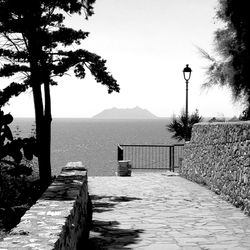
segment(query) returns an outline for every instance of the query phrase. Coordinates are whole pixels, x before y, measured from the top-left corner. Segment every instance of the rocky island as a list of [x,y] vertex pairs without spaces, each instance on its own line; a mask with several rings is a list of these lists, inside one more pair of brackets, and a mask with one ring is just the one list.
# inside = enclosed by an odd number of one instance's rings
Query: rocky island
[[127,108],[123,109],[117,108],[113,107],[115,108],[107,109],[106,109],[91,118],[98,119],[154,119],[159,118],[156,116],[146,109],[143,109],[139,107],[131,108],[132,109]]

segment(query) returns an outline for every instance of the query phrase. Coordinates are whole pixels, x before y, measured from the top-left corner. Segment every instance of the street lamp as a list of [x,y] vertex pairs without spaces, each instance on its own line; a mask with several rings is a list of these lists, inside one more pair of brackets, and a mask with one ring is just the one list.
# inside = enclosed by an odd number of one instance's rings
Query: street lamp
[[186,113],[186,117],[185,132],[185,138],[187,141],[188,125],[188,82],[191,76],[191,73],[192,71],[188,64],[187,64],[185,68],[183,70],[183,75],[186,82],[186,111],[185,109]]

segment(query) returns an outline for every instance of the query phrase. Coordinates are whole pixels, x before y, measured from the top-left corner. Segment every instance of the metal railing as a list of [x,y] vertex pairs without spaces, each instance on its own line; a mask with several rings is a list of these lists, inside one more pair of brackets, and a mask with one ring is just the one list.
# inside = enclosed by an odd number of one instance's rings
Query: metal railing
[[130,160],[133,169],[167,169],[171,171],[174,171],[176,167],[180,167],[180,162],[183,156],[183,148],[184,144],[164,145],[137,145],[121,144],[123,145],[118,145],[117,150],[117,155],[118,161],[125,160]]

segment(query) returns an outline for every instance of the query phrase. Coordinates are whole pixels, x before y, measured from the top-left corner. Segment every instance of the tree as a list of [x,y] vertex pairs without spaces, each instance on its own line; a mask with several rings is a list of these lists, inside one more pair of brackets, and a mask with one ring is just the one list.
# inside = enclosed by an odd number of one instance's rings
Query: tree
[[[186,139],[188,142],[191,138],[191,134],[193,125],[202,121],[203,119],[201,115],[200,117],[198,110],[195,111],[195,112],[188,117],[188,122],[186,115],[184,111],[182,111],[180,116],[176,118],[177,117],[173,116],[171,123],[166,126],[169,132],[173,133],[172,137],[180,141]],[[187,131],[186,128],[186,123],[187,125]],[[187,132],[187,136],[186,134]]]
[[243,112],[242,118],[246,119],[250,119],[250,73],[249,69],[250,65],[250,56],[249,52],[250,48],[250,17],[249,17],[247,1],[227,0],[219,0],[219,4],[216,16],[218,20],[224,22],[224,27],[219,29],[215,33],[215,50],[218,54],[219,58],[213,57],[203,50],[200,50],[202,54],[210,63],[207,70],[208,79],[204,86],[212,86],[217,84],[223,86],[228,86],[232,91],[233,96],[236,101],[243,100],[245,104],[246,108]]
[[85,76],[85,69],[89,70],[98,82],[108,87],[108,94],[114,91],[119,92],[119,86],[107,69],[105,65],[106,61],[96,54],[89,52],[78,47],[83,39],[87,38],[88,33],[81,30],[75,30],[65,26],[64,20],[66,16],[78,15],[84,15],[86,19],[93,14],[93,5],[96,0],[65,0],[61,1],[51,0],[0,0],[0,32],[2,45],[0,51],[0,56],[3,62],[0,71],[0,77],[6,77],[19,76],[19,82],[13,82],[0,93],[0,104],[5,103],[13,96],[17,96],[31,87],[33,93],[35,113],[37,144],[38,142],[38,158],[40,178],[42,184],[46,186],[50,183],[51,177],[50,152],[51,128],[51,123],[52,119],[51,112],[50,86],[58,84],[54,79],[55,76],[63,77],[67,71],[73,70],[76,77],[83,79]]

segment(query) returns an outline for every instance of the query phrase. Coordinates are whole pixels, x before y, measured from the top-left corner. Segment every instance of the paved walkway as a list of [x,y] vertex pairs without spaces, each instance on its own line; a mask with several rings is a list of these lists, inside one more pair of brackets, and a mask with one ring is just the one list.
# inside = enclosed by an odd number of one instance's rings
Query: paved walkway
[[182,178],[178,176],[170,176],[166,173],[134,173],[132,177],[89,177],[89,192],[93,199],[94,211],[93,216],[94,224],[90,236],[90,245],[89,249],[123,249],[170,250],[181,249],[185,250],[212,249],[231,249],[235,250],[250,249],[250,217],[245,216],[242,211],[234,207],[206,188]]

